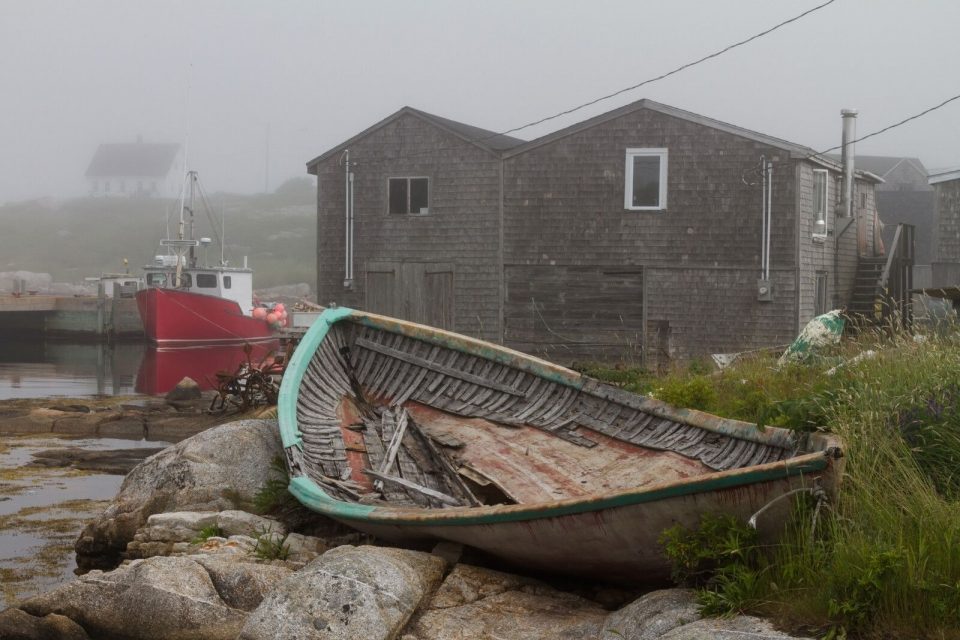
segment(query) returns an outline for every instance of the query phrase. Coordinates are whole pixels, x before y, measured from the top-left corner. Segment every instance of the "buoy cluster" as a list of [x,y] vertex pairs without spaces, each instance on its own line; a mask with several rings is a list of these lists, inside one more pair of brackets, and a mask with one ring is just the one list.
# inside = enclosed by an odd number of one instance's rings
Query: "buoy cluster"
[[281,328],[287,324],[288,313],[283,303],[277,303],[271,306],[259,306],[254,308],[251,315],[256,319],[264,320],[271,328],[276,330]]

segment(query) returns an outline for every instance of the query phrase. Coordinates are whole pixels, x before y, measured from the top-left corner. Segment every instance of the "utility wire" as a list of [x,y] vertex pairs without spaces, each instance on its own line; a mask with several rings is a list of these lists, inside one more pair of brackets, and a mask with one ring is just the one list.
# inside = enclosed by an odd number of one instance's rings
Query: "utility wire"
[[515,132],[570,114],[587,107],[666,78],[711,59],[766,35],[817,11],[823,9],[837,0],[828,0],[828,1],[743,40],[730,45],[722,49],[676,68],[660,75],[622,89],[560,112],[523,125],[482,138],[473,141],[478,142],[502,135],[506,135]]
[[[909,122],[941,108],[954,101],[960,99],[960,94],[958,94],[920,112],[907,118],[866,135],[855,139],[846,144],[853,144],[870,138],[876,136],[905,124]],[[806,160],[843,148],[843,143],[820,152],[814,152],[803,159]]]
[[[727,46],[719,50],[657,76],[579,105],[529,123],[499,132],[495,132],[476,138],[468,139],[469,143],[480,143],[529,128],[575,112],[598,103],[666,78],[711,59],[718,57],[725,53],[771,33],[810,14],[820,10],[837,1],[828,0],[823,3],[775,25],[750,37]],[[410,158],[422,155],[430,155],[439,151],[454,150],[455,146],[401,155],[401,158]]]

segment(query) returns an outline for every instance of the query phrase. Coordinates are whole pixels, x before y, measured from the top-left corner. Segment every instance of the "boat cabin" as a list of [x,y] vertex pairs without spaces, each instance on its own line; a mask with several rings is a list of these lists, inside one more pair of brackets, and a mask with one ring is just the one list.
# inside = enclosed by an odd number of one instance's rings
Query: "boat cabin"
[[[252,270],[241,268],[215,267],[181,268],[179,287],[176,282],[176,266],[168,264],[164,261],[158,260],[161,264],[144,268],[147,287],[174,288],[200,294],[215,296],[237,302],[245,315],[251,315],[253,307]],[[167,258],[167,256],[158,256],[158,258]]]

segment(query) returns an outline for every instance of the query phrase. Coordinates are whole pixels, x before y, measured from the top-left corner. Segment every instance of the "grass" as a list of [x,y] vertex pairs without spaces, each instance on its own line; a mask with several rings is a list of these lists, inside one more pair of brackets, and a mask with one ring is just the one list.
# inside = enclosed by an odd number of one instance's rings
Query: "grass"
[[209,538],[216,537],[222,538],[226,536],[224,532],[216,523],[202,528],[198,533],[198,535],[191,541],[195,544],[206,542]]
[[281,536],[272,532],[270,529],[259,531],[256,537],[256,543],[252,553],[258,558],[262,560],[284,560],[288,559],[290,552],[289,546],[286,542],[286,536]]
[[[744,611],[775,617],[785,624],[835,638],[960,638],[960,335],[955,328],[917,341],[910,335],[877,331],[839,348],[821,360],[777,369],[774,358],[757,356],[716,374],[681,369],[657,380],[618,372],[618,385],[646,385],[650,393],[669,402],[703,409],[724,416],[807,431],[824,424],[846,441],[845,474],[838,500],[820,515],[815,537],[810,537],[811,505],[806,498],[798,499],[794,527],[775,548],[756,555],[745,542],[738,562],[721,563],[731,550],[695,562],[713,568],[712,578],[702,582],[701,603],[709,613]],[[871,348],[877,355],[826,374],[838,361]],[[683,531],[665,539],[666,550],[682,548]],[[679,568],[685,566],[683,554],[673,554]],[[694,547],[703,550],[711,546],[701,539]],[[696,531],[684,535],[707,535],[710,531]]]

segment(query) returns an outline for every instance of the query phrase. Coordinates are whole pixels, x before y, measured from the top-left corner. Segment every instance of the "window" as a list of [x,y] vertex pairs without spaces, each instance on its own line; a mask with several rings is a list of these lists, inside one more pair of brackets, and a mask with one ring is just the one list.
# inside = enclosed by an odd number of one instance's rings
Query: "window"
[[626,154],[624,207],[629,210],[665,210],[667,205],[667,148],[627,148]]
[[197,274],[196,281],[198,288],[217,288],[217,278],[216,274],[200,273],[202,274]]
[[163,273],[148,273],[147,278],[147,284],[150,286],[161,287],[166,285],[166,275]]
[[816,274],[815,299],[815,308],[814,313],[816,317],[825,313],[829,310],[827,306],[827,294],[828,276],[827,272],[819,271]]
[[226,289],[230,289],[232,285],[232,280],[231,276],[223,276],[223,287]]
[[814,170],[813,175],[814,180],[813,197],[814,229],[814,235],[826,236],[827,231],[827,214],[828,192],[828,172],[825,170]]
[[388,212],[392,214],[427,214],[429,210],[429,182],[427,177],[412,177],[408,178],[388,178],[389,205]]

